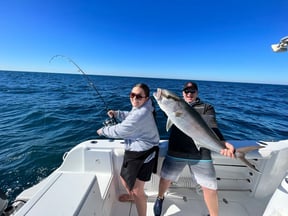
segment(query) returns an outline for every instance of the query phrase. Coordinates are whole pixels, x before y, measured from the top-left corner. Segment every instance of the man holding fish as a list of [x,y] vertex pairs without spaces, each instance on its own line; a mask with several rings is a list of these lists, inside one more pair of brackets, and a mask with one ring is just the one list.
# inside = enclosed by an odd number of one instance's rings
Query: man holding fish
[[188,165],[191,173],[197,182],[202,187],[204,199],[209,212],[210,216],[218,216],[218,202],[217,185],[215,169],[213,165],[210,150],[215,151],[223,155],[234,158],[234,148],[232,144],[221,140],[225,140],[217,126],[215,111],[212,105],[203,103],[198,96],[198,87],[196,83],[192,82],[187,82],[184,86],[182,93],[184,101],[168,90],[162,89],[158,89],[154,96],[160,107],[167,114],[167,130],[171,127],[171,134],[170,132],[168,151],[162,166],[158,195],[154,205],[154,212],[155,216],[160,216],[162,211],[162,206],[164,199],[164,195],[171,183],[177,181],[184,167]]

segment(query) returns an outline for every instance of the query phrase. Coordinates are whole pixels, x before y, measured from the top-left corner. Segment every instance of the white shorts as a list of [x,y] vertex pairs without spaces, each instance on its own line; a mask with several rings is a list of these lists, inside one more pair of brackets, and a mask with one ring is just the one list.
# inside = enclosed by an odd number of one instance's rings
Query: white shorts
[[202,186],[213,190],[217,190],[217,185],[216,174],[214,166],[212,162],[212,160],[195,160],[187,159],[175,158],[167,155],[164,160],[163,163],[161,171],[161,177],[168,180],[176,182],[177,181],[178,181],[180,175],[186,165],[189,167],[191,175],[195,178],[196,182]]

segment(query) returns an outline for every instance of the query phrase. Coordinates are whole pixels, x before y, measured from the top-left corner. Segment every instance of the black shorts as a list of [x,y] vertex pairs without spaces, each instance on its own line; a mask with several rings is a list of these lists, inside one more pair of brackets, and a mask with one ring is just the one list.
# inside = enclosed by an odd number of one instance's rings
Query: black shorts
[[[155,168],[158,158],[157,153],[154,158],[149,161],[148,163],[144,163],[144,162],[147,157],[133,157],[136,155],[133,155],[131,158],[131,154],[127,154],[125,151],[123,163],[121,169],[120,175],[125,181],[130,190],[132,190],[134,186],[136,179],[136,178],[142,181],[149,181],[151,178],[152,173]],[[142,153],[135,152],[133,154],[140,154]]]
[[145,182],[150,180],[151,178],[152,172],[154,167],[155,161],[155,157],[147,163],[144,163],[140,169],[138,174],[137,177],[139,180],[144,181],[145,181]]

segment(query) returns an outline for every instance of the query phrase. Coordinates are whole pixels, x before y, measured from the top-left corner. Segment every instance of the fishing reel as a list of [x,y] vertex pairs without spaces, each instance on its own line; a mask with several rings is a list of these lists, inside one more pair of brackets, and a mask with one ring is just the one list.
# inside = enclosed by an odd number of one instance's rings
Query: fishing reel
[[106,119],[103,123],[104,126],[112,126],[117,124],[117,120],[113,117],[111,118]]

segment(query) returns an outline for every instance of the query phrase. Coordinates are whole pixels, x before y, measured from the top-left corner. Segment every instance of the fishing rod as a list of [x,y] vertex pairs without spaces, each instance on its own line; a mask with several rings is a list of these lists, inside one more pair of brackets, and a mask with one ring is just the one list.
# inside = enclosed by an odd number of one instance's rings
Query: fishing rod
[[[51,63],[54,59],[59,57],[64,58],[69,62],[75,66],[78,70],[78,72],[81,72],[86,79],[86,80],[91,88],[92,87],[102,101],[105,107],[106,112],[108,112],[110,110],[106,102],[99,92],[94,83],[84,71],[70,58],[64,55],[55,55],[50,59],[49,63]],[[113,125],[117,124],[117,121],[115,117],[113,115],[113,117],[106,119],[102,124],[106,126]]]

